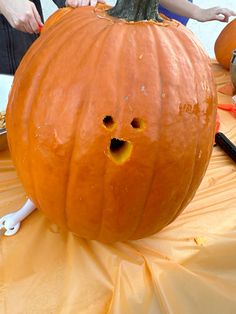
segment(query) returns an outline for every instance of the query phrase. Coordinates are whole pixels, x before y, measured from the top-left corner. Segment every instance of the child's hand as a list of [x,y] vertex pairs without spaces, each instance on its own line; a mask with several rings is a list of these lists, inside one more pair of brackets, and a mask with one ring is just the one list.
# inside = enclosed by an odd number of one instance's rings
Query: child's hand
[[97,3],[105,3],[105,1],[103,0],[66,0],[66,6],[75,7],[73,8],[81,6],[87,6],[91,5],[92,6],[96,6]]
[[216,7],[212,7],[214,8],[204,9],[199,9],[199,10],[196,15],[196,17],[195,19],[201,22],[216,20],[224,22],[228,22],[230,16],[236,16],[236,12],[235,12],[232,10],[226,8]]
[[9,1],[5,1],[4,5],[1,11],[12,27],[18,30],[29,33],[38,33],[40,28],[43,24],[41,20],[41,18],[38,12],[34,3],[28,0],[20,0],[22,1],[14,0],[7,0]]

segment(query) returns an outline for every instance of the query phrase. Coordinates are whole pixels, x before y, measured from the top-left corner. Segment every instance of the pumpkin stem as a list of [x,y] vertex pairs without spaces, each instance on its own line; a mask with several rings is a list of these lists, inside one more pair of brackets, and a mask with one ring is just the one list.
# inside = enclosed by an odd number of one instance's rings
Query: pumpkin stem
[[117,0],[116,4],[114,7],[107,11],[109,15],[122,19],[124,19],[128,21],[135,21],[152,20],[160,22],[164,21],[163,20],[159,15],[158,10],[159,0],[128,0],[130,1],[124,0]]

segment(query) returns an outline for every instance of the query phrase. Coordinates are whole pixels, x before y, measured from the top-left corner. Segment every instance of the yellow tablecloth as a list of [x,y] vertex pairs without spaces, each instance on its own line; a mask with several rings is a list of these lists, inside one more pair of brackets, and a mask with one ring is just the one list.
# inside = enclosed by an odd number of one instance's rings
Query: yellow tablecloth
[[[145,239],[112,245],[106,245],[93,241],[81,240],[68,233],[64,233],[46,219],[43,213],[36,211],[24,222],[19,232],[14,237],[1,237],[0,248],[0,314],[7,314],[98,314],[103,313],[126,314],[236,314],[236,166],[219,147],[215,147],[207,173],[194,199],[178,219],[158,234]],[[22,187],[17,178],[8,152],[1,152],[0,157],[0,216],[15,210],[24,203],[25,197]],[[236,144],[236,119],[227,112],[220,111],[221,129]],[[229,74],[214,62],[213,67],[218,87],[229,81]],[[230,102],[230,97],[219,94],[220,102]]]

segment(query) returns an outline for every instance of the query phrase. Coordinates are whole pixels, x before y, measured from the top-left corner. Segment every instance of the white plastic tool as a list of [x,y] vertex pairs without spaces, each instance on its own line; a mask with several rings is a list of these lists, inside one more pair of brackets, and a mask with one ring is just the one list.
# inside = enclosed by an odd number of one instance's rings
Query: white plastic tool
[[21,222],[35,210],[35,206],[32,201],[28,199],[23,207],[17,211],[6,215],[1,218],[0,221],[0,234],[2,234],[6,236],[11,236],[15,234],[19,230]]

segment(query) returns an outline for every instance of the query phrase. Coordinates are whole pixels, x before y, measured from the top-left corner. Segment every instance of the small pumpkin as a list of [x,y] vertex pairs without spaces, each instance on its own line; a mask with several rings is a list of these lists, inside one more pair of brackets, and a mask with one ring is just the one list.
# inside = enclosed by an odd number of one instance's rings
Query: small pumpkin
[[63,16],[40,37],[29,50],[17,71],[10,97],[7,113],[7,122],[10,150],[20,178],[28,196],[52,221],[83,238],[110,242],[141,238],[157,232],[174,220],[192,199],[204,175],[211,155],[216,117],[216,92],[209,59],[191,32],[175,21],[162,20],[157,13],[158,0],[119,0],[114,8],[107,10],[103,8],[82,7],[72,10]]
[[225,26],[219,35],[215,43],[214,49],[216,58],[217,60],[224,68],[229,69],[230,67],[230,62],[232,55],[232,51],[236,49],[236,18],[229,23]]

